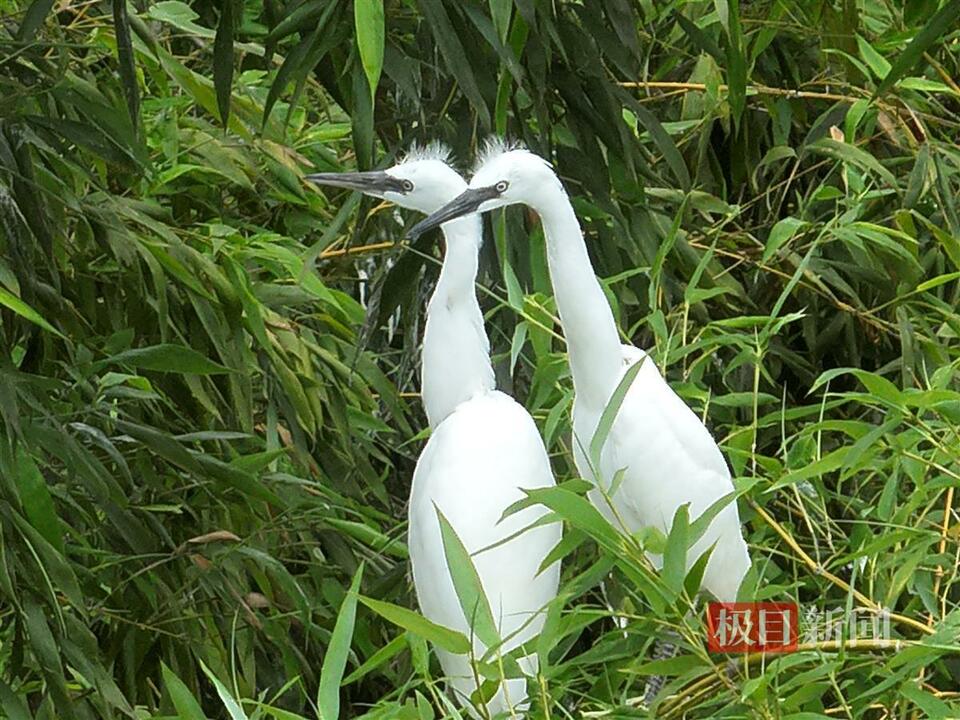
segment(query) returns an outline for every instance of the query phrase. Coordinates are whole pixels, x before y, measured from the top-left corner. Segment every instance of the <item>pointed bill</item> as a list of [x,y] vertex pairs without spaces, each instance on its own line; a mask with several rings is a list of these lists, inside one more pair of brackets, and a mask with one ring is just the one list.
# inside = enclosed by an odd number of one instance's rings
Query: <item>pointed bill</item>
[[443,207],[412,227],[407,234],[411,239],[415,239],[424,233],[447,222],[478,211],[479,207],[486,201],[497,198],[500,194],[494,186],[479,188],[469,188]]
[[406,192],[402,179],[394,177],[383,171],[368,171],[366,172],[318,173],[307,175],[306,179],[314,184],[355,190],[370,195],[382,197],[385,192],[390,191],[401,193]]

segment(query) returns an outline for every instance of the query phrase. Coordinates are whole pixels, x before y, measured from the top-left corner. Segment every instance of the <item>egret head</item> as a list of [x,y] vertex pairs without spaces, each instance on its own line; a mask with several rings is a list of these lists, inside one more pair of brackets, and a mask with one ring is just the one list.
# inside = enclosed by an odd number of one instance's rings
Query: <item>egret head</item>
[[432,144],[422,148],[414,147],[401,162],[385,170],[379,171],[334,173],[319,173],[306,176],[307,180],[317,184],[356,190],[368,195],[386,200],[402,207],[428,214],[436,211],[467,188],[466,181],[448,164],[449,150],[439,144]]
[[410,234],[415,237],[432,228],[456,218],[474,212],[484,212],[516,203],[529,204],[536,209],[547,192],[561,190],[558,179],[549,164],[542,158],[526,150],[506,147],[500,142],[489,143],[481,156],[476,170],[466,190],[453,200],[411,229]]

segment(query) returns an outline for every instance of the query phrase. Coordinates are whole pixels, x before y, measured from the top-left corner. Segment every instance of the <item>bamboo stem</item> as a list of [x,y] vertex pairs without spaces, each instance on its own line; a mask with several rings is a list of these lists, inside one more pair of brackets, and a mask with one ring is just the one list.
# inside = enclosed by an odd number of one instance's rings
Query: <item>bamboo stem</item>
[[[798,644],[795,652],[834,652],[855,650],[872,651],[891,651],[898,652],[906,647],[921,644],[917,641],[910,640],[877,638],[861,640],[854,642],[839,640],[823,641]],[[678,693],[669,697],[659,709],[662,716],[678,716],[682,708],[689,706],[705,696],[713,692],[716,679],[715,675],[708,675],[693,683]],[[746,666],[771,655],[770,653],[756,652],[743,655],[740,661],[741,666]],[[643,701],[641,697],[628,699],[627,703],[632,705],[632,701]]]
[[348,255],[360,254],[395,247],[397,243],[388,241],[347,248],[328,250],[321,252],[319,258],[324,259]]
[[877,614],[884,614],[891,619],[908,626],[928,635],[933,634],[933,629],[927,625],[915,619],[887,611],[876,602],[859,591],[853,588],[845,581],[828,571],[810,557],[799,545],[792,536],[761,507],[751,500],[751,505],[764,520],[773,528],[798,556],[814,573],[823,577],[833,584],[850,594],[864,607]]
[[[762,85],[746,85],[746,91],[762,95],[771,95],[784,97],[828,100],[852,103],[862,98],[839,94],[823,92],[806,91],[778,88]],[[652,89],[659,89],[683,91],[707,91],[707,85],[703,83],[698,83],[663,81],[632,81],[619,83],[621,87]],[[717,88],[722,91],[728,90],[730,86],[720,83]]]

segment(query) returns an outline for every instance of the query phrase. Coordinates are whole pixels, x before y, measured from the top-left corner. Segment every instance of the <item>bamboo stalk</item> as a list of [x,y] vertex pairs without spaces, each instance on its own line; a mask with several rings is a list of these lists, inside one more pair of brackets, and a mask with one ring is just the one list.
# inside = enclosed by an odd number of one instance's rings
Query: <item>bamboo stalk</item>
[[[910,640],[877,638],[861,640],[854,642],[839,640],[822,641],[798,644],[795,652],[833,652],[857,650],[870,651],[889,651],[898,652],[905,647],[921,644],[917,641]],[[681,710],[713,692],[716,679],[714,675],[709,675],[693,683],[676,694],[666,699],[659,709],[662,717],[678,716]],[[742,666],[747,666],[765,658],[769,658],[770,653],[756,652],[743,655],[739,661]],[[642,701],[643,697],[628,699],[628,705],[633,700]]]
[[[862,98],[839,94],[823,92],[806,91],[778,88],[762,85],[747,85],[746,90],[762,95],[770,95],[793,98],[801,98],[827,100],[846,102],[851,104]],[[621,87],[651,89],[658,89],[682,91],[707,91],[707,85],[703,83],[698,83],[663,81],[628,81],[619,83]],[[722,91],[728,90],[730,86],[720,83],[717,88]]]
[[348,255],[361,254],[395,247],[397,243],[389,241],[353,247],[322,251],[319,257],[323,259]]
[[924,634],[930,635],[934,632],[932,628],[916,619],[890,612],[881,607],[878,603],[852,587],[845,581],[828,571],[810,557],[799,545],[794,538],[761,507],[755,501],[750,501],[751,505],[757,512],[781,537],[807,566],[812,571],[853,596],[863,607],[877,614],[884,614],[892,620],[915,629]]

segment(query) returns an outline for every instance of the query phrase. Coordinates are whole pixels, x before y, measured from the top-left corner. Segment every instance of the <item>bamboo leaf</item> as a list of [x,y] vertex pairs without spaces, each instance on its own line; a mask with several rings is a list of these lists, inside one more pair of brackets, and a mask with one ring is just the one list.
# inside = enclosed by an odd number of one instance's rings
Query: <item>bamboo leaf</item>
[[717,63],[722,65],[725,61],[725,57],[722,51],[715,41],[705,33],[695,24],[683,15],[679,8],[675,15],[677,22],[688,37],[700,51],[707,53],[715,59]]
[[185,684],[180,679],[165,663],[161,663],[161,670],[165,686],[181,720],[207,720],[199,704]]
[[874,156],[859,148],[848,143],[839,141],[829,138],[823,138],[813,143],[808,146],[811,150],[834,158],[843,162],[847,162],[863,169],[876,173],[883,181],[885,186],[899,190],[899,185],[892,173],[879,162]]
[[10,687],[4,681],[0,680],[0,705],[8,720],[33,720],[33,717],[24,702],[22,698],[17,696]]
[[391,603],[360,596],[359,601],[379,615],[394,624],[426,640],[449,652],[456,654],[466,654],[470,652],[470,644],[466,637],[457,631],[441,626],[428,620],[414,611]]
[[455,531],[439,508],[435,507],[440,528],[446,562],[463,613],[468,625],[480,640],[488,648],[498,645],[500,641],[499,634],[492,610],[484,588],[469,553]]
[[683,588],[684,579],[686,575],[686,560],[689,543],[689,502],[680,506],[674,515],[663,555],[663,565],[661,575],[665,585],[676,596]]
[[863,37],[858,34],[856,38],[857,43],[861,56],[877,79],[883,80],[889,72],[891,68],[890,63],[867,42]]
[[645,354],[640,360],[632,364],[626,371],[614,391],[601,416],[589,446],[589,457],[598,469],[603,447],[624,400],[634,380],[640,371],[643,363],[650,360]]
[[930,720],[943,720],[956,717],[956,711],[949,705],[935,696],[917,687],[912,681],[908,681],[900,688],[900,694],[923,711],[924,716]]
[[792,217],[780,219],[773,227],[767,240],[761,262],[765,263],[778,252],[778,250],[791,240],[798,230],[806,225],[805,221]]
[[363,574],[364,565],[361,563],[356,572],[338,614],[337,619],[323,662],[317,701],[318,713],[320,720],[336,720],[340,714],[340,688],[353,636],[359,587]]
[[213,59],[214,81],[218,109],[221,123],[224,128],[228,128],[230,119],[234,64],[233,52],[234,40],[234,6],[235,0],[222,0],[220,17],[215,37]]
[[431,30],[434,40],[448,67],[456,78],[463,92],[478,114],[484,128],[490,128],[490,114],[463,46],[452,24],[449,16],[441,0],[419,0],[418,4]]
[[506,43],[509,33],[513,4],[512,0],[489,0],[490,14],[495,28],[501,43]]
[[878,97],[887,91],[901,78],[913,69],[924,53],[946,32],[955,27],[960,15],[960,0],[950,0],[933,15],[921,30],[898,56],[877,87],[873,97]]
[[32,526],[63,556],[64,550],[63,527],[57,514],[45,479],[31,456],[22,446],[17,451],[17,486],[26,517]]
[[136,134],[140,126],[140,99],[135,60],[130,31],[126,0],[113,0],[112,4],[118,56],[118,66],[132,126]]
[[230,369],[212,361],[194,349],[185,346],[169,344],[163,344],[143,348],[133,349],[122,352],[98,363],[100,368],[110,365],[125,365],[145,370],[185,374],[210,375],[231,373]]
[[385,22],[383,0],[354,0],[354,14],[356,37],[361,60],[368,82],[372,101],[375,96],[383,65],[384,52]]
[[54,0],[33,0],[25,13],[17,33],[18,39],[23,42],[28,42],[32,40],[40,26],[41,26],[48,15],[54,4]]
[[233,696],[227,688],[208,667],[202,660],[198,660],[202,670],[213,685],[225,708],[231,720],[250,720],[238,701]]
[[46,330],[62,338],[62,334],[51,325],[35,310],[22,300],[0,286],[0,304],[8,308],[18,315]]

